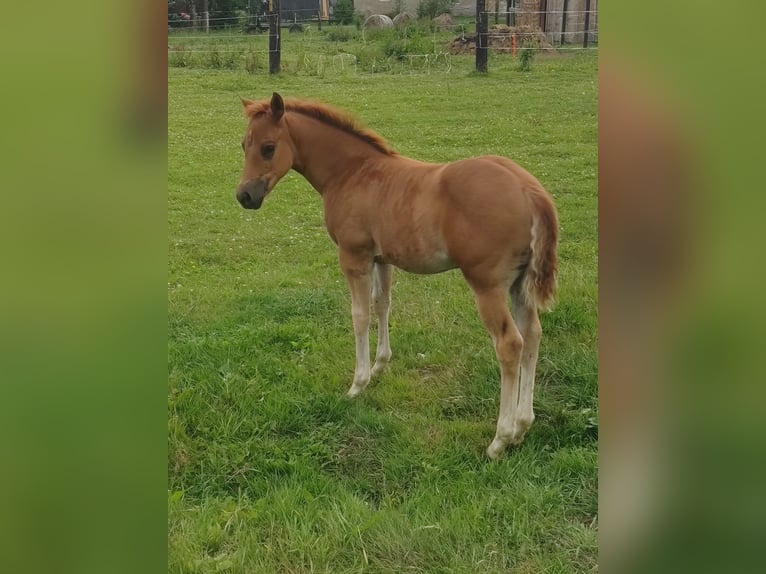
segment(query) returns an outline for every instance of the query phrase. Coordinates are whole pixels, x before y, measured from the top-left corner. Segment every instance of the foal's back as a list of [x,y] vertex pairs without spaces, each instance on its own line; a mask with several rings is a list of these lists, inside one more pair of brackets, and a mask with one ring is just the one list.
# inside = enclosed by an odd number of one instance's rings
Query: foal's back
[[330,205],[324,205],[329,232],[340,243],[357,242],[361,248],[365,242],[382,261],[415,273],[434,273],[457,267],[466,271],[481,265],[507,268],[523,264],[524,257],[528,255],[532,217],[528,194],[534,188],[542,189],[539,183],[522,168],[505,158],[490,156],[463,160],[445,164],[430,164],[399,156],[381,157],[363,164],[355,175],[346,181],[343,193],[335,194]]

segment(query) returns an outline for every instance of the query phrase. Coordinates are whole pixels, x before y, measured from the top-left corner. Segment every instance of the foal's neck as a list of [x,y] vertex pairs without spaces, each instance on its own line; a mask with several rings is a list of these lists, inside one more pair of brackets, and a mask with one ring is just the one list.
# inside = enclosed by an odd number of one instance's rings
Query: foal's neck
[[292,168],[305,177],[321,195],[341,185],[364,162],[376,157],[386,156],[363,140],[338,128],[298,113],[290,113],[288,117],[289,132],[295,151],[295,160]]

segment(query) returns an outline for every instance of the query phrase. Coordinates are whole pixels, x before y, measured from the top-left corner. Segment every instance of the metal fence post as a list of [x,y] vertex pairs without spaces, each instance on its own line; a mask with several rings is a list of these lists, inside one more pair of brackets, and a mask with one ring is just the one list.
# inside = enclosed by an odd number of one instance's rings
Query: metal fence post
[[486,0],[477,0],[476,5],[476,71],[482,73],[487,73],[488,47],[488,17],[486,9]]
[[565,42],[566,27],[567,21],[568,0],[563,0],[562,22],[561,35],[560,39],[560,43],[562,46]]
[[269,5],[269,74],[276,74],[280,72],[281,47],[280,36],[280,0],[270,0]]

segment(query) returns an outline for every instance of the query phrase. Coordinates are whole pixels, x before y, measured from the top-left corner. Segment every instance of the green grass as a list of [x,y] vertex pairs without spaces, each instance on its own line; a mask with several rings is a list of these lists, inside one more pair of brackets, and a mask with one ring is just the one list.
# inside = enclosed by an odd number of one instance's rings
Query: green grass
[[[169,344],[168,453],[169,572],[445,572],[586,572],[595,570],[597,529],[597,55],[537,57],[530,72],[517,72],[517,62],[494,56],[487,77],[471,74],[472,57],[453,57],[451,73],[377,74],[344,71],[332,74],[286,73],[274,78],[240,69],[169,68]],[[349,110],[389,140],[402,153],[428,161],[447,161],[491,152],[511,157],[535,174],[555,197],[561,222],[559,303],[553,312],[542,316],[544,332],[535,399],[537,418],[524,443],[499,462],[489,463],[483,451],[494,435],[499,395],[499,369],[469,291],[458,271],[424,277],[395,272],[391,332],[394,356],[390,369],[353,402],[344,396],[353,376],[354,348],[348,291],[337,264],[335,248],[324,229],[319,197],[297,173],[288,174],[258,212],[241,210],[233,197],[243,161],[239,145],[244,126],[239,97],[267,97],[274,89],[286,96],[320,99]]]

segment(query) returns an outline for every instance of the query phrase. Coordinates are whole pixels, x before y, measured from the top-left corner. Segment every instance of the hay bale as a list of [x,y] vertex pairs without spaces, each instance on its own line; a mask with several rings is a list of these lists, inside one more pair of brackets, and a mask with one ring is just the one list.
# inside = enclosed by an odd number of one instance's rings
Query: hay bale
[[406,26],[412,24],[415,20],[415,16],[407,12],[403,12],[398,14],[393,18],[393,22],[394,26],[398,28]]
[[432,20],[434,25],[437,30],[449,30],[453,28],[455,24],[454,18],[449,14],[444,13],[438,16]]
[[374,29],[393,28],[394,24],[391,18],[386,15],[376,14],[368,17],[364,22],[363,27],[365,30],[370,29]]

